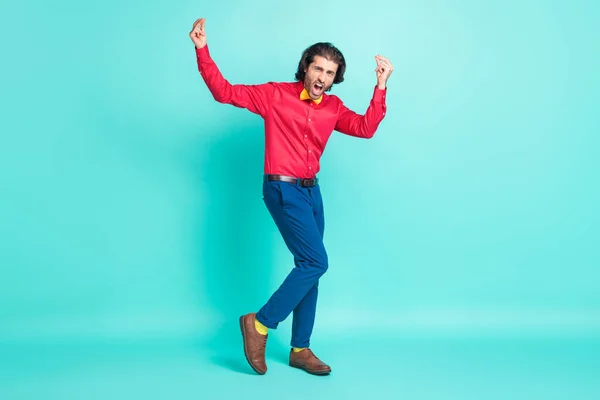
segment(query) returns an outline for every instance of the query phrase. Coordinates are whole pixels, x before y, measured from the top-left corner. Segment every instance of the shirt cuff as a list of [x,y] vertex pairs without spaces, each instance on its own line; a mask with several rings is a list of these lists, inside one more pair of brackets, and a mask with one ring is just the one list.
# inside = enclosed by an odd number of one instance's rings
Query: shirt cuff
[[387,86],[384,90],[378,89],[377,85],[375,85],[374,90],[373,96],[373,100],[378,101],[385,101],[385,99],[387,91]]
[[199,49],[195,47],[195,51],[198,59],[203,59],[210,58],[210,55],[208,49],[208,45],[205,45],[205,46]]

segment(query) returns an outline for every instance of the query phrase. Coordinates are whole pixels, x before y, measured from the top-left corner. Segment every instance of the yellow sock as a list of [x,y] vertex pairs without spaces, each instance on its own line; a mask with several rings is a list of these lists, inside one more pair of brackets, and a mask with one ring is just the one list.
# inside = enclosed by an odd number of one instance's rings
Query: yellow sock
[[267,335],[268,331],[268,328],[262,324],[261,324],[256,318],[254,322],[255,328],[261,335]]
[[293,352],[295,352],[296,353],[301,351],[305,349],[306,348],[301,348],[293,347]]

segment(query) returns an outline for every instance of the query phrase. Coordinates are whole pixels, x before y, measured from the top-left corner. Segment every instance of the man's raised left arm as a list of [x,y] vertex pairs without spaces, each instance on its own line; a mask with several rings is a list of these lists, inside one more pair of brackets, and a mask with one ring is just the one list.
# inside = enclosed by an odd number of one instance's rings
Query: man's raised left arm
[[377,77],[377,84],[374,90],[373,96],[367,110],[364,115],[357,114],[342,104],[340,110],[337,123],[334,129],[342,133],[356,137],[369,138],[373,137],[379,124],[384,118],[386,111],[386,103],[385,99],[387,91],[387,81],[393,71],[393,67],[387,58],[377,55],[375,58],[377,62],[377,66],[375,70]]

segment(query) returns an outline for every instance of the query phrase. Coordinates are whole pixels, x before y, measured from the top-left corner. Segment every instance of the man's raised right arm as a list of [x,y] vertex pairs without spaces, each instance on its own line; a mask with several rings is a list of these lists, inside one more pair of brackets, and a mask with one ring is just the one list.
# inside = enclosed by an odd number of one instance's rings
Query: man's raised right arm
[[225,79],[212,59],[208,50],[205,28],[205,19],[202,18],[195,21],[189,36],[196,46],[196,52],[198,68],[209,90],[217,102],[231,104],[237,107],[245,108],[254,113],[265,116],[270,106],[274,87],[272,84],[252,85],[232,85]]

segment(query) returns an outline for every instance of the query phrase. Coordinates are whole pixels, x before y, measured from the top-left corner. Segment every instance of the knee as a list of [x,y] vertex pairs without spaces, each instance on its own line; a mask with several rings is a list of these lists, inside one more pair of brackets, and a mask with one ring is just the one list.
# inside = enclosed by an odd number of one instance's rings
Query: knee
[[297,261],[297,266],[301,268],[306,272],[318,279],[321,276],[327,271],[328,267],[328,255],[324,252],[319,252]]
[[329,264],[328,263],[328,258],[327,254],[324,252],[314,259],[313,264],[316,268],[317,272],[320,276],[324,274],[328,269]]

